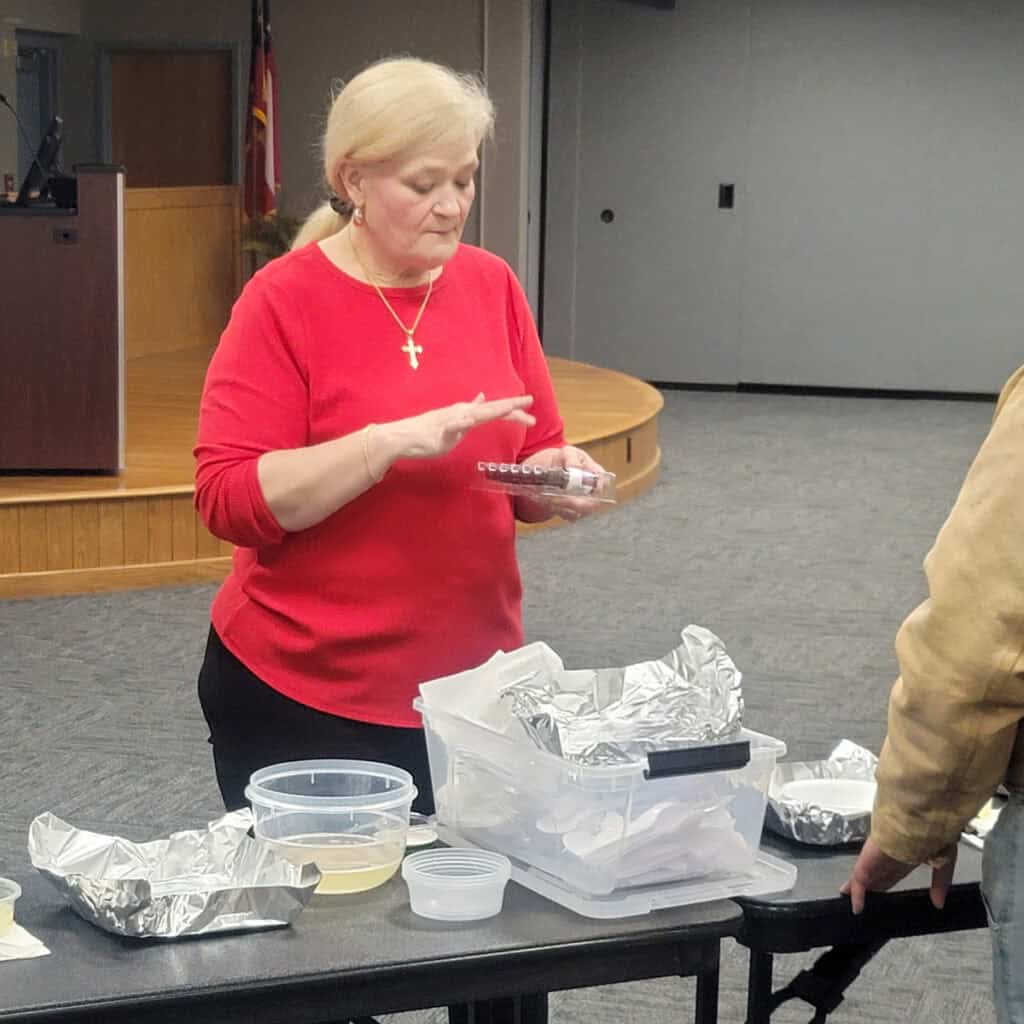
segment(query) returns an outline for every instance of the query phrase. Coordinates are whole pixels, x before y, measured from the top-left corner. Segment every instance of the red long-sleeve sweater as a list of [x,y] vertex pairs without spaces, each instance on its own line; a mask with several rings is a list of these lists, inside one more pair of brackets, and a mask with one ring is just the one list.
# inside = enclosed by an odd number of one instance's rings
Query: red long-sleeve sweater
[[[513,462],[563,442],[563,428],[534,323],[520,285],[503,260],[463,244],[438,278],[416,334],[420,366],[411,369],[403,335],[372,287],[346,275],[313,244],[270,262],[244,288],[211,363],[202,399],[196,455],[196,505],[212,533],[237,545],[232,570],[212,605],[212,622],[225,645],[267,685],[308,706],[358,720],[401,727],[421,724],[411,706],[420,682],[462,670],[522,644],[520,577],[516,561],[514,520],[510,497],[473,488],[478,460]],[[282,529],[265,501],[257,476],[257,459],[263,452],[306,446],[473,397],[480,392],[493,399],[526,393],[533,395],[534,428],[501,421],[475,429],[445,458],[396,462],[383,481],[312,528],[291,534]],[[425,292],[420,288],[384,290],[399,316],[411,325]]]

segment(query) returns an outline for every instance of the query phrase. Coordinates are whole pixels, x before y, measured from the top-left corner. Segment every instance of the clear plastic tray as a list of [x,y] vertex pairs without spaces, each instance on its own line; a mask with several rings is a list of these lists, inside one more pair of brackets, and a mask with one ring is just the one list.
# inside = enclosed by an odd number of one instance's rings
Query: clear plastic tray
[[517,464],[482,462],[477,463],[478,477],[477,486],[481,489],[517,495],[556,497],[586,497],[606,503],[615,503],[616,475],[607,471],[595,472],[578,468],[546,467]]
[[[751,897],[787,891],[794,886],[797,878],[797,866],[760,851],[753,865],[747,872],[618,890],[610,895],[600,896],[575,890],[548,873],[511,858],[512,880],[538,894],[582,916],[598,919],[613,919],[646,915],[655,911],[742,896]],[[448,829],[440,826],[439,833],[444,842],[457,846],[472,846]]]

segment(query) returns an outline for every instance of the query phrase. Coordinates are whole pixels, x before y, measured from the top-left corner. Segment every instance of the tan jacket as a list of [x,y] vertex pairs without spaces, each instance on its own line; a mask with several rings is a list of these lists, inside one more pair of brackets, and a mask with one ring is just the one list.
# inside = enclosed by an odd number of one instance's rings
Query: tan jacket
[[901,672],[890,697],[887,735],[878,771],[878,789],[871,834],[883,851],[904,863],[941,862],[965,825],[1002,782],[1024,787],[1024,660],[1024,367],[1020,368],[1003,388],[991,429],[970,469],[957,500],[924,563],[930,595],[903,623],[895,643]]

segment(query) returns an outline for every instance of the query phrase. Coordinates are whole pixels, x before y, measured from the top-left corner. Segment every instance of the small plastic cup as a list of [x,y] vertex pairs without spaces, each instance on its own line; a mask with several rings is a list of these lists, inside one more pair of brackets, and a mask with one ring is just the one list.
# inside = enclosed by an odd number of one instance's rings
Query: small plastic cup
[[0,878],[0,936],[12,929],[15,923],[14,914],[15,903],[22,893],[19,885],[13,881],[5,878]]
[[442,921],[466,921],[484,919],[497,915],[502,909],[505,888],[511,874],[511,864],[507,857],[493,852],[470,849],[446,848],[419,852],[406,857],[402,867],[402,875],[409,889],[411,910],[419,916]]

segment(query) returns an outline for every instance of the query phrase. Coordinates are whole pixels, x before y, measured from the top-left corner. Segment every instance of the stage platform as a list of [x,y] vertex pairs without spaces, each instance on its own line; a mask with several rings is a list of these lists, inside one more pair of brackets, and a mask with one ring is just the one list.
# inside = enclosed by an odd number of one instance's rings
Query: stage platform
[[[220,580],[229,569],[231,545],[209,535],[193,509],[193,447],[198,400],[211,350],[199,348],[129,359],[127,366],[127,469],[117,476],[0,475],[0,598],[24,598]],[[661,462],[656,420],[664,402],[654,387],[624,374],[553,357],[549,362],[569,442],[584,449],[618,477],[618,501],[625,501],[655,484]],[[525,533],[547,526],[521,527]]]

